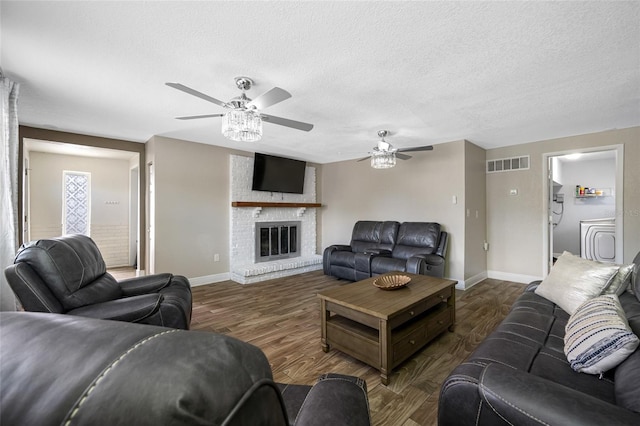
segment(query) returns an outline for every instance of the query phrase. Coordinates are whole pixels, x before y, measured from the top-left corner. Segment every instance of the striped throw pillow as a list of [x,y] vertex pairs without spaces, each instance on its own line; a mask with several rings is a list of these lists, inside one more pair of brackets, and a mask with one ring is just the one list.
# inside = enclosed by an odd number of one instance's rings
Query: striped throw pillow
[[640,342],[637,336],[631,331],[618,298],[616,294],[608,294],[593,298],[582,303],[570,317],[565,329],[564,346],[564,352],[573,370],[591,374],[600,374],[611,369],[620,363],[636,350]]

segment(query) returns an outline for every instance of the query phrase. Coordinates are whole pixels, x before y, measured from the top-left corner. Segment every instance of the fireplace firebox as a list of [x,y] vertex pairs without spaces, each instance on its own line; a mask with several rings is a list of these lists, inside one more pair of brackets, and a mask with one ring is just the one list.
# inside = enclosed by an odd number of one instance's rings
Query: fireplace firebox
[[292,221],[290,222],[259,222],[255,223],[256,246],[255,247],[255,262],[263,262],[281,259],[292,258],[300,256],[301,221]]

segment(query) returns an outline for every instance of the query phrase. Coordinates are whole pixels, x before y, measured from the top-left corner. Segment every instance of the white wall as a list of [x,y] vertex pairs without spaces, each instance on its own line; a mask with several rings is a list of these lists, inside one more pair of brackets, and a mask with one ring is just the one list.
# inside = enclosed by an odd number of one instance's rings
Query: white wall
[[[616,163],[614,158],[610,159],[567,161],[560,161],[562,187],[558,193],[564,194],[564,211],[562,215],[554,215],[554,220],[559,223],[555,228],[553,237],[554,253],[561,253],[566,250],[575,254],[580,255],[580,220],[615,217],[615,183]],[[611,194],[600,198],[575,198],[575,185],[586,186],[596,188],[605,189]],[[553,211],[560,212],[563,206],[555,202]]]
[[108,267],[113,267],[129,265],[129,162],[125,160],[106,159],[53,154],[31,151],[30,157],[30,236],[32,240],[59,236],[62,232],[63,170],[91,173],[91,236],[98,246]]

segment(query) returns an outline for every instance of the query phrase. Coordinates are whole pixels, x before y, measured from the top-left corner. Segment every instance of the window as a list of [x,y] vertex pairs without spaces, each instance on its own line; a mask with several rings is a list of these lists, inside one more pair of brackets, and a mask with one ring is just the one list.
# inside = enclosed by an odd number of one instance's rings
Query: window
[[63,234],[82,234],[90,236],[90,214],[91,200],[90,196],[91,184],[91,173],[68,171],[63,171]]

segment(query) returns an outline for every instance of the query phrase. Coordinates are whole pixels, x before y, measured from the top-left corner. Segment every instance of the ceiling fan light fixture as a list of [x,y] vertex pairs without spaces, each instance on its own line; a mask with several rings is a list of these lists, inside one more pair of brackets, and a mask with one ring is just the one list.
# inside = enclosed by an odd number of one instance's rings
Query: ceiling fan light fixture
[[375,169],[386,169],[394,167],[396,164],[396,159],[395,152],[391,151],[374,151],[371,156],[371,167]]
[[231,140],[245,142],[251,142],[260,140],[262,136],[262,121],[259,115],[253,111],[247,110],[230,110],[222,116],[222,134],[227,138]]

